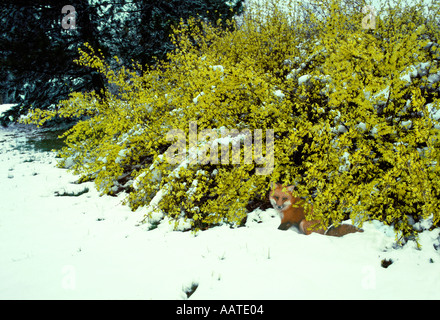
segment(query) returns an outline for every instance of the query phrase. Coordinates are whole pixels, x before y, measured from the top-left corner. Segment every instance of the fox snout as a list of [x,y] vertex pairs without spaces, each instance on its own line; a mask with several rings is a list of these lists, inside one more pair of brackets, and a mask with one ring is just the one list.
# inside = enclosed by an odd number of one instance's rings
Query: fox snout
[[272,205],[274,208],[275,209],[279,211],[283,211],[290,207],[291,206],[291,202],[289,201],[283,202],[285,203],[277,204],[277,203],[274,199],[270,199],[270,201]]

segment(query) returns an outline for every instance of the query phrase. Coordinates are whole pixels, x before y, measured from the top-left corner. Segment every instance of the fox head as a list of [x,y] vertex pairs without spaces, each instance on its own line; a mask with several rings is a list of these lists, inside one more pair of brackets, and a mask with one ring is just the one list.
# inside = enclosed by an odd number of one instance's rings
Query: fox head
[[271,190],[269,196],[270,201],[272,205],[277,211],[281,212],[291,207],[292,203],[294,202],[294,198],[292,195],[293,189],[294,191],[294,187],[293,185],[289,186],[286,187],[278,183],[276,184],[271,184]]

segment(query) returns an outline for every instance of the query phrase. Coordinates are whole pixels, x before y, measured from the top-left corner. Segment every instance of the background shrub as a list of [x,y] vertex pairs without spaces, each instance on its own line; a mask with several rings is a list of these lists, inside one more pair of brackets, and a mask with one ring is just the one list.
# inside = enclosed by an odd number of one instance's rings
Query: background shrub
[[[147,217],[152,221],[166,216],[174,221],[176,227],[202,229],[221,223],[240,225],[250,207],[264,203],[271,180],[295,185],[297,196],[308,197],[315,207],[312,219],[321,219],[323,225],[340,222],[349,217],[359,224],[369,219],[376,219],[394,225],[398,239],[415,234],[414,223],[432,216],[434,227],[439,221],[439,186],[437,162],[439,158],[438,45],[439,28],[435,18],[439,6],[433,6],[425,16],[417,5],[405,6],[397,2],[392,6],[379,8],[375,29],[363,29],[361,21],[366,15],[343,2],[327,1],[310,11],[294,8],[287,13],[274,6],[243,16],[239,27],[230,21],[218,21],[217,25],[193,19],[181,22],[172,35],[175,50],[168,54],[167,60],[147,70],[133,64],[132,69],[111,67],[87,45],[78,63],[95,69],[117,90],[72,94],[70,99],[60,102],[58,110],[51,112],[35,110],[26,121],[43,121],[54,116],[88,116],[66,134],[68,147],[63,150],[61,165],[68,166],[83,179],[94,179],[98,188],[104,193],[114,194],[123,190],[127,192],[126,202],[133,210],[147,205]],[[166,151],[174,143],[166,138],[170,130],[180,130],[189,138],[191,123],[196,123],[199,134],[204,129],[226,129],[249,130],[262,129],[264,142],[266,129],[274,129],[274,168],[270,175],[256,175],[257,158],[250,164],[245,162],[243,151],[240,163],[200,163],[191,158],[192,153],[215,144],[236,141],[239,137],[231,135],[217,139],[199,139],[197,146],[190,146],[181,163],[173,165],[166,160]],[[230,27],[222,29],[217,26],[225,23]],[[263,149],[262,156],[268,156],[269,150]]]

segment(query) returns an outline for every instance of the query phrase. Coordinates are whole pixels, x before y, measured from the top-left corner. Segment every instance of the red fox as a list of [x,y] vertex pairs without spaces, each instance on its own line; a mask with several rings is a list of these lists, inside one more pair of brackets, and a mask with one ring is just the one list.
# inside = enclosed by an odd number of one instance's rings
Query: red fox
[[[293,226],[297,226],[301,233],[308,235],[313,232],[326,235],[339,237],[349,233],[360,232],[364,231],[352,225],[342,224],[336,227],[333,226],[326,230],[322,228],[320,229],[311,229],[314,225],[319,223],[319,220],[306,221],[305,216],[304,207],[302,205],[305,200],[293,196],[292,193],[294,189],[294,186],[288,186],[286,187],[278,183],[274,186],[272,183],[269,198],[272,205],[279,213],[281,217],[281,223],[278,229],[282,230],[286,230]],[[313,213],[313,207],[311,209]]]

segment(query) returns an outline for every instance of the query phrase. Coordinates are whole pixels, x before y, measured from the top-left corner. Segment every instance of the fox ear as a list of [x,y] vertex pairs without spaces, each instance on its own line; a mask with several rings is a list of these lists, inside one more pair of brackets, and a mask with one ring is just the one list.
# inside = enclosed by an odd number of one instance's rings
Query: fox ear
[[276,187],[280,187],[281,185],[282,184],[271,181],[270,183],[270,187],[271,189],[275,189]]
[[294,185],[291,185],[287,187],[287,191],[289,192],[293,192],[294,188]]

